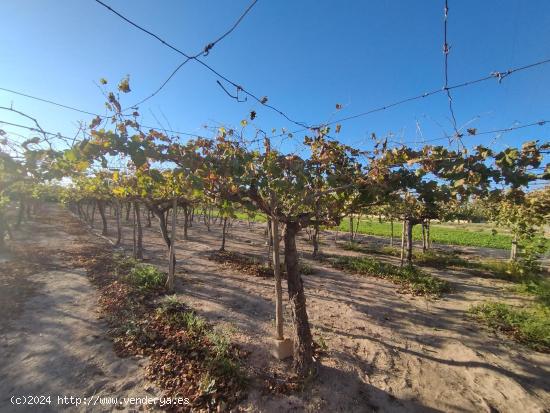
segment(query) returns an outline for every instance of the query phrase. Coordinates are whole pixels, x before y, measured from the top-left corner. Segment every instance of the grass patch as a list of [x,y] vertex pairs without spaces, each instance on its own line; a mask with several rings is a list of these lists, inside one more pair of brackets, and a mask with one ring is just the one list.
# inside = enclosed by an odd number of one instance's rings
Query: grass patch
[[473,307],[468,311],[477,319],[495,330],[501,331],[533,349],[544,352],[550,352],[550,280],[545,277],[531,275],[514,279],[520,282],[510,289],[515,292],[533,297],[534,303],[528,304],[521,308],[502,303],[488,302]]
[[[456,252],[451,251],[433,250],[434,249],[423,252],[413,251],[413,260],[415,264],[428,266],[438,268],[443,268],[451,266],[456,266],[472,268],[472,261],[461,258]],[[392,256],[399,257],[401,253],[400,249],[396,247],[384,246],[380,248],[371,248],[356,242],[348,242],[342,247],[346,250],[350,250],[365,253],[389,255]]]
[[315,273],[315,268],[306,262],[300,261],[299,264],[299,268],[300,274],[305,275],[311,275]]
[[[501,279],[514,282],[522,282],[533,277],[519,262],[488,260],[479,261],[460,257],[457,252],[432,249],[424,252],[418,251],[413,251],[413,262],[418,265],[439,268],[457,267],[475,270],[479,276],[484,277]],[[343,249],[369,254],[377,254],[388,255],[396,257],[400,257],[400,249],[395,247],[385,246],[378,248],[374,248],[355,242],[348,242],[343,245]]]
[[160,271],[153,265],[139,263],[131,269],[128,275],[128,279],[137,289],[144,291],[162,288],[166,281],[166,274]]
[[[216,330],[193,310],[178,301],[171,299],[164,302],[157,310],[158,315],[168,321],[170,325],[180,330],[187,332],[190,339],[186,344],[192,352],[201,353],[208,369],[202,373],[200,387],[205,393],[217,392],[221,381],[228,378],[240,385],[245,385],[246,379],[238,363],[238,352],[236,348],[231,342],[229,335],[222,331]],[[205,387],[205,377],[208,377],[207,384]]]
[[248,215],[246,212],[236,211],[238,212],[234,212],[236,218],[243,221],[247,221],[263,223],[267,222],[267,217],[265,214],[261,213],[257,213],[252,216]]
[[100,307],[102,315],[109,324],[110,332],[116,352],[121,356],[142,355],[150,357],[150,362],[147,367],[147,376],[163,389],[166,397],[187,397],[191,403],[187,408],[193,411],[227,411],[245,397],[246,378],[239,365],[244,353],[232,343],[229,335],[219,331],[190,308],[171,296],[166,296],[164,287],[165,275],[154,267],[120,255],[113,255],[106,251],[100,254],[96,253],[83,262],[93,282],[100,287]]
[[430,295],[437,296],[450,291],[450,284],[446,281],[433,276],[416,267],[411,266],[401,267],[386,263],[380,262],[374,259],[366,257],[331,256],[326,259],[333,267],[360,274],[374,276],[388,279],[397,284],[401,285],[408,291],[417,295]]
[[[450,228],[444,225],[431,224],[430,229],[430,237],[434,243],[469,246],[503,249],[509,249],[511,246],[512,237],[506,234],[494,233],[488,229],[482,228],[475,230],[469,230],[458,228]],[[391,233],[391,224],[388,222],[379,222],[375,220],[363,219],[359,222],[358,232],[362,234],[372,235],[386,237],[390,237]],[[413,227],[413,240],[422,240],[422,232],[420,224]],[[349,231],[349,220],[345,219],[341,223],[339,227],[340,231]],[[397,239],[400,235],[400,227],[397,221],[394,224],[394,237]]]
[[518,285],[513,288],[514,291],[522,294],[534,296],[535,300],[542,305],[550,308],[550,280],[546,278],[536,277],[530,277]]
[[516,308],[503,303],[487,302],[473,307],[469,311],[472,316],[496,330],[501,331],[518,341],[536,350],[546,352],[550,351],[550,308],[541,304],[532,305],[524,308]]
[[122,254],[114,254],[112,260],[112,269],[118,279],[122,279],[130,284],[138,290],[142,292],[147,292],[162,289],[166,281],[166,275],[153,265],[143,263],[131,257],[126,256]]

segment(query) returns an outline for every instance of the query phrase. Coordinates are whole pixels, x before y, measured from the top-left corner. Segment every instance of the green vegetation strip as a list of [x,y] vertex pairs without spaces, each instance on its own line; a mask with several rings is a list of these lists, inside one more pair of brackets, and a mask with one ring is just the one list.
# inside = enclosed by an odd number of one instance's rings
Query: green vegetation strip
[[237,219],[244,221],[258,222],[263,223],[267,222],[267,218],[265,214],[261,213],[248,213],[240,211],[236,211],[235,210],[234,215]]
[[417,295],[428,295],[437,296],[450,291],[450,284],[446,281],[433,276],[416,267],[411,266],[401,267],[386,263],[380,262],[368,257],[331,256],[326,259],[333,267],[355,273],[389,279],[391,281],[402,286],[408,291]]
[[[511,248],[511,236],[504,234],[494,234],[490,231],[482,229],[477,231],[454,228],[432,224],[430,227],[430,237],[434,243],[456,245],[493,248],[500,249],[507,249]],[[386,237],[391,237],[391,224],[388,222],[380,222],[372,220],[368,220],[362,219],[358,227],[358,233],[363,234]],[[420,225],[416,225],[413,229],[413,240],[422,240],[422,231]],[[349,220],[344,218],[339,227],[341,231],[349,231]],[[400,235],[400,222],[394,221],[394,237],[398,238]]]
[[[432,242],[437,244],[454,245],[503,249],[511,249],[512,239],[511,235],[493,232],[490,228],[472,228],[468,227],[464,228],[453,228],[448,226],[452,224],[431,224],[430,229],[430,235]],[[391,234],[391,223],[386,221],[380,222],[376,220],[362,219],[357,229],[359,234],[371,235],[390,238]],[[261,213],[257,213],[250,215],[242,211],[237,211],[233,213],[238,220],[265,223],[268,217]],[[422,229],[420,225],[416,225],[413,229],[413,239],[417,241],[422,240]],[[344,219],[340,224],[338,228],[340,231],[349,232],[349,219]],[[401,227],[399,221],[395,221],[393,237],[397,240],[399,239]],[[546,246],[546,250],[550,251],[550,242],[547,240],[542,240]],[[327,228],[333,230],[337,228]]]
[[523,280],[521,284],[515,286],[514,291],[523,294],[533,296],[537,302],[546,307],[550,308],[550,279],[546,278],[538,277],[530,277],[524,280]]
[[503,332],[511,336],[518,341],[536,350],[546,352],[550,352],[550,308],[541,304],[532,305],[524,308],[517,308],[503,303],[491,302],[488,302],[475,306],[470,309],[470,314],[490,327]]
[[[533,270],[523,265],[520,261],[512,262],[508,261],[488,260],[479,261],[460,257],[457,252],[431,249],[424,252],[418,251],[413,251],[413,262],[418,265],[439,268],[457,267],[470,269],[476,271],[476,275],[483,277],[501,279],[516,282],[521,282],[525,281]],[[375,254],[388,255],[396,257],[400,257],[400,251],[398,248],[385,246],[380,248],[375,248],[355,242],[343,244],[343,249],[350,250],[367,254]],[[538,273],[543,270],[537,269]]]
[[487,302],[470,308],[470,314],[493,329],[501,331],[512,337],[517,341],[539,351],[550,352],[550,280],[544,276],[529,275],[515,280],[519,283],[510,289],[514,292],[532,297],[532,302],[520,308],[503,303]]
[[[494,233],[490,229],[480,228],[472,229],[450,228],[445,225],[432,224],[430,227],[430,235],[432,242],[442,244],[492,248],[501,249],[510,249],[512,240],[511,235]],[[375,220],[362,219],[358,227],[358,233],[368,235],[387,237],[391,237],[391,226],[390,222],[379,222]],[[239,211],[235,213],[236,218],[245,221],[250,220],[256,222],[266,222],[265,214],[258,213],[250,217],[244,212]],[[413,239],[418,241],[422,239],[422,233],[421,226],[417,225],[413,228]],[[344,219],[338,227],[339,231],[349,232],[349,219]],[[400,222],[394,221],[394,237],[399,239],[400,233]],[[330,228],[329,229],[336,230],[336,228]]]

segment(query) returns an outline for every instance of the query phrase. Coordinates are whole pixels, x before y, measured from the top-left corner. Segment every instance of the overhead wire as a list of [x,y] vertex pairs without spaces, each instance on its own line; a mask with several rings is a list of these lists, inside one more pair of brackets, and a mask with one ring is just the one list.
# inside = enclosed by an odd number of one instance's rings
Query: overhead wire
[[205,68],[218,77],[234,87],[237,92],[241,92],[266,107],[276,112],[290,122],[301,127],[309,128],[309,126],[302,122],[296,121],[280,109],[272,105],[267,103],[268,100],[266,96],[259,97],[255,94],[238,83],[230,79],[221,73],[212,66],[206,63],[199,58],[200,54],[196,55],[191,55],[183,51],[162,38],[158,35],[136,23],[100,0],[93,0],[120,18],[139,30],[151,36],[160,42],[165,46],[185,57],[186,59],[193,60]]
[[232,25],[230,29],[228,30],[215,40],[207,44],[202,51],[192,56],[187,56],[185,60],[178,65],[155,91],[149,95],[138,102],[124,109],[123,111],[133,108],[137,107],[155,96],[161,91],[176,74],[182,67],[190,61],[195,59],[202,55],[206,56],[215,45],[226,37],[232,32],[234,31],[248,13],[254,6],[258,0],[254,0],[245,10],[239,17],[236,22]]
[[[490,74],[479,78],[455,84],[448,87],[449,90],[467,87],[496,78],[500,82],[505,78],[515,73],[533,68],[550,63],[550,58],[541,60],[521,66],[502,71],[494,71]],[[378,112],[383,111],[402,104],[427,97],[444,92],[443,88],[434,90],[406,98],[353,115],[340,118],[324,124],[325,127],[341,123],[369,115]],[[50,104],[67,109],[94,116],[105,117],[73,106],[64,104],[48,99],[1,87],[1,90]],[[167,130],[167,132],[190,136],[196,136],[196,133],[174,130]],[[312,129],[308,127],[304,127],[290,132],[291,135]],[[275,138],[287,135],[289,132],[280,133],[272,135],[271,138]],[[150,129],[158,129],[154,126],[142,125],[143,128]]]
[[448,102],[451,118],[452,124],[454,131],[454,139],[455,137],[460,144],[461,142],[460,138],[461,134],[457,128],[457,122],[455,114],[453,107],[453,98],[450,90],[448,86],[448,61],[450,49],[447,38],[448,38],[448,15],[449,9],[448,4],[448,0],[445,0],[444,13],[444,43],[443,47],[444,59],[444,89],[448,98]]
[[[100,115],[96,113],[87,111],[76,107],[64,104],[51,100],[32,95],[6,88],[0,87],[0,90],[11,93],[31,99],[54,105],[55,106],[71,110],[96,117],[96,116],[104,119],[108,119],[112,118],[112,115],[108,116]],[[198,136],[198,134],[192,132],[167,129],[166,131],[177,135],[194,136]],[[158,129],[158,127],[146,125],[141,125],[141,127],[150,130],[154,129]]]

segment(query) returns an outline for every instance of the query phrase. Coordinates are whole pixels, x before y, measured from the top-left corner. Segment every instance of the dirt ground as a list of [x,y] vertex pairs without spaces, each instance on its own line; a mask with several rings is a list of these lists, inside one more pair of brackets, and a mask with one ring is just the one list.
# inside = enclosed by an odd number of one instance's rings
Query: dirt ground
[[[109,402],[102,407],[100,397],[151,395],[152,386],[144,380],[142,366],[147,360],[121,359],[115,355],[111,342],[106,336],[106,326],[97,316],[97,291],[90,283],[83,269],[67,267],[63,255],[78,248],[98,244],[98,238],[84,231],[81,235],[70,234],[62,230],[63,222],[68,219],[66,212],[49,209],[50,217],[42,216],[39,220],[24,226],[17,236],[17,244],[28,249],[28,257],[24,259],[3,255],[0,269],[0,401],[0,412],[55,412],[63,408],[69,411],[112,411],[115,407]],[[33,405],[12,405],[11,396],[31,396],[51,396],[51,404]],[[58,396],[86,399],[94,407],[77,406],[67,403],[58,405]],[[131,411],[131,406],[118,410]]]
[[[310,247],[303,238],[300,243],[303,258],[317,270],[304,278],[309,315],[315,340],[326,343],[327,349],[320,358],[318,378],[302,392],[289,395],[265,393],[262,379],[264,372],[281,376],[290,370],[290,361],[279,362],[268,354],[274,327],[273,280],[241,274],[208,259],[208,254],[221,245],[220,226],[214,225],[209,233],[203,224],[195,222],[189,230],[189,240],[178,239],[178,267],[177,295],[202,315],[231,333],[233,340],[251,352],[245,364],[251,379],[248,399],[239,406],[240,410],[253,412],[310,411],[368,412],[372,411],[541,412],[550,405],[550,355],[531,351],[481,327],[464,314],[469,306],[489,299],[516,302],[520,299],[507,290],[507,282],[477,277],[465,271],[426,269],[451,282],[455,291],[436,301],[400,293],[395,285],[385,280],[348,274],[309,260]],[[140,374],[139,364],[146,360],[118,359],[105,339],[105,329],[94,313],[95,291],[77,268],[33,273],[25,279],[12,279],[2,273],[2,311],[15,315],[3,319],[0,364],[0,406],[6,405],[6,396],[14,392],[34,394],[45,391],[61,393],[143,393],[147,387]],[[263,225],[234,221],[225,248],[265,259],[266,251]],[[91,242],[89,236],[73,236],[51,228],[35,235],[31,243],[46,243],[60,250]],[[154,220],[153,227],[144,229],[145,256],[148,261],[166,268],[167,253]],[[332,234],[324,234],[322,249],[326,253],[357,254],[336,248]],[[65,219],[66,212],[50,207],[44,210],[54,222]],[[124,228],[124,248],[131,250],[131,227]],[[111,218],[109,238],[115,238],[115,225]],[[285,325],[285,333],[290,334],[290,325]],[[285,299],[287,321],[289,309]]]

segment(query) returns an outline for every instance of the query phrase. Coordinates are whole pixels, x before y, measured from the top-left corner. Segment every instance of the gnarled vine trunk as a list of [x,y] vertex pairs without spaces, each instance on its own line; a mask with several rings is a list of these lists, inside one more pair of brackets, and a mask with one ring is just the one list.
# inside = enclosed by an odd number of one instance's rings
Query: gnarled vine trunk
[[426,232],[427,248],[430,249],[432,248],[432,243],[430,235],[430,226],[431,224],[429,218],[428,221],[426,223]]
[[142,228],[141,219],[140,206],[138,202],[133,202],[134,210],[134,220],[135,218],[134,227],[134,240],[135,238],[134,247],[134,258],[139,259],[143,259],[143,232]]
[[317,257],[319,254],[319,226],[316,222],[316,224],[314,224],[314,231],[312,240],[313,246],[313,257]]
[[92,202],[92,211],[90,220],[90,224],[91,228],[94,228],[95,220],[96,202]]
[[510,254],[510,261],[515,261],[517,258],[518,240],[517,234],[516,236],[515,234],[512,240],[512,244]]
[[287,223],[284,238],[285,252],[284,250],[286,268],[288,280],[288,289],[289,299],[291,306],[294,329],[294,369],[299,376],[304,377],[311,373],[313,363],[313,345],[306,307],[306,300],[304,292],[303,283],[299,271],[298,256],[296,246],[296,235],[299,230],[298,223]]
[[131,203],[128,202],[126,205],[126,212],[125,221],[128,222],[129,222],[131,209]]
[[117,229],[117,238],[115,244],[115,246],[119,246],[121,242],[122,238],[121,213],[122,215],[122,203],[119,201],[117,201],[115,207],[115,213]]
[[187,240],[188,238],[189,217],[189,209],[187,205],[186,204],[183,208],[184,212],[184,227],[183,236],[184,240]]
[[406,220],[403,220],[402,229],[401,239],[400,256],[400,266],[402,267],[404,263],[405,252],[405,248],[406,228]]
[[407,248],[407,253],[406,257],[407,265],[412,265],[412,259],[413,243],[412,236],[413,224],[412,220],[408,219],[406,221],[406,226]]
[[272,222],[270,218],[267,219],[267,220],[265,232],[266,240],[267,251],[268,263],[269,268],[273,267],[272,266],[272,262],[273,261],[268,258],[272,255],[271,254],[273,244],[272,231]]
[[211,231],[210,227],[211,223],[210,211],[206,208],[204,208],[203,211],[203,217],[204,223],[207,228],[208,233],[209,232]]
[[7,227],[7,223],[4,216],[0,216],[0,251],[5,249],[5,237],[8,229]]
[[[176,263],[176,259],[175,252],[172,247],[172,240],[174,239],[176,223],[177,217],[176,219],[175,212],[176,208],[172,206],[173,210],[172,228],[172,239],[170,237],[168,233],[167,221],[166,218],[167,214],[162,210],[154,204],[148,203],[147,206],[151,211],[157,218],[159,222],[159,226],[161,233],[163,239],[169,251],[169,273],[171,269],[175,269]],[[167,286],[170,290],[170,283],[173,282],[173,279],[167,279]],[[169,210],[165,211],[169,213]]]
[[21,199],[19,204],[19,208],[17,217],[17,221],[15,227],[15,228],[19,228],[21,224],[24,217],[25,207],[25,205],[23,199]]
[[100,215],[102,222],[102,236],[106,236],[108,232],[107,221],[105,210],[105,205],[104,201],[100,200],[97,200],[97,205]]
[[426,220],[422,221],[422,252],[426,252],[426,251],[428,248],[428,242],[426,236]]
[[222,244],[220,250],[221,252],[225,251],[226,236],[227,222],[228,217],[224,217],[223,219],[222,238]]
[[175,271],[176,263],[175,248],[177,221],[177,207],[178,203],[176,198],[174,198],[172,208],[171,233],[170,243],[169,250],[169,267],[168,276],[166,282],[166,286],[169,291],[171,291],[174,289],[175,281]]
[[151,217],[151,213],[147,208],[146,215],[146,227],[149,228],[152,226]]

